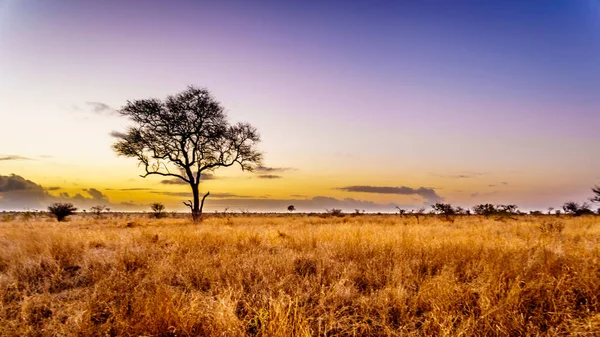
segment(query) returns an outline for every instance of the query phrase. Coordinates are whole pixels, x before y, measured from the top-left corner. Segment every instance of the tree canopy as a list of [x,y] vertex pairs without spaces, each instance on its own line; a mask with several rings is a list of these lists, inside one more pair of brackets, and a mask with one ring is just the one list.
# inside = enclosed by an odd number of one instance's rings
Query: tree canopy
[[124,133],[116,132],[112,134],[119,139],[113,146],[113,150],[120,155],[137,159],[146,172],[140,176],[158,175],[177,178],[189,184],[192,190],[193,200],[185,203],[191,208],[194,220],[199,220],[202,213],[202,207],[208,192],[204,197],[200,206],[198,186],[202,177],[202,173],[211,172],[221,167],[239,165],[241,169],[250,171],[262,162],[262,153],[256,149],[260,139],[257,129],[247,123],[230,124],[224,109],[207,89],[191,86],[176,95],[171,95],[162,101],[155,98],[130,101],[118,112],[134,123]]

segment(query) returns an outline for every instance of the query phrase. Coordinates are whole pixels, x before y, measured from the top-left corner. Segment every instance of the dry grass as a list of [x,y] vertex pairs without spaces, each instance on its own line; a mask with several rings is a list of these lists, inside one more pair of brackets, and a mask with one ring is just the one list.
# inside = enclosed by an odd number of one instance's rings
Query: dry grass
[[17,220],[0,224],[0,336],[96,335],[169,336],[374,336],[593,335],[600,335],[600,217],[565,218],[527,217],[502,222],[476,217],[465,217],[450,223],[429,216],[418,225],[413,218],[393,216],[321,217],[249,217],[209,218],[199,226],[177,219],[77,219],[61,224],[44,220],[26,223]]

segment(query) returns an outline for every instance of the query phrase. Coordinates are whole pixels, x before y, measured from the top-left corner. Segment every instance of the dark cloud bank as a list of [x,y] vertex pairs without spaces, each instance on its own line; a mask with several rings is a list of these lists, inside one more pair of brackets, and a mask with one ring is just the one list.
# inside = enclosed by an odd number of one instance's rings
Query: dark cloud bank
[[349,192],[374,193],[380,194],[384,194],[407,195],[407,196],[414,195],[419,196],[423,198],[426,205],[430,205],[438,202],[443,201],[443,198],[436,193],[434,189],[430,188],[422,187],[416,189],[404,186],[397,187],[383,186],[348,186],[346,187],[342,187],[337,189]]
[[8,176],[0,175],[0,210],[11,210],[18,211],[26,209],[34,209],[43,210],[49,205],[55,202],[69,202],[81,209],[87,209],[92,206],[99,205],[105,205],[116,210],[127,210],[137,206],[131,203],[121,203],[115,204],[110,202],[106,195],[94,188],[84,189],[84,194],[79,193],[72,195],[65,192],[61,193],[57,196],[49,194],[48,191],[60,190],[60,187],[51,187],[46,189],[32,181],[13,174]]
[[[45,209],[48,205],[54,202],[70,202],[80,209],[88,209],[92,206],[99,205],[106,205],[114,210],[130,211],[139,210],[147,210],[147,205],[138,205],[126,202],[116,204],[111,202],[102,192],[94,188],[84,189],[82,193],[71,195],[65,192],[55,195],[48,194],[49,190],[61,190],[55,186],[47,189],[34,182],[14,174],[7,176],[0,175],[0,210]],[[372,212],[394,212],[394,207],[399,206],[407,209],[418,207],[414,205],[382,204],[366,200],[361,200],[350,198],[340,199],[323,196],[318,196],[311,198],[304,197],[289,199],[270,199],[265,196],[255,196],[239,195],[232,193],[220,193],[216,191],[206,200],[206,210],[211,211],[229,208],[233,210],[242,209],[260,212],[286,212],[288,205],[293,204],[299,212],[322,212],[326,209],[339,208],[346,212],[352,212],[356,209]],[[385,193],[403,194],[436,195],[427,189],[411,189],[401,188],[397,190],[390,190],[384,189]],[[187,192],[150,191],[157,195],[157,201],[161,201],[160,195],[189,199],[192,195]],[[177,201],[169,202],[171,210],[183,211],[188,209]],[[364,186],[350,186],[347,191],[364,191]]]

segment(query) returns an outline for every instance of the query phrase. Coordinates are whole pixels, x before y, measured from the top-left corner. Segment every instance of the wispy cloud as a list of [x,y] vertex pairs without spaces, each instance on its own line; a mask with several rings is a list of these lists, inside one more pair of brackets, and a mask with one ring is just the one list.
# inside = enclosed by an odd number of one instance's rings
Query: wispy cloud
[[436,193],[434,189],[424,187],[414,188],[403,186],[398,187],[386,186],[363,186],[349,186],[338,188],[337,189],[349,192],[374,193],[381,194],[411,195],[418,195],[422,197],[428,204],[438,202],[444,199]]
[[104,103],[100,102],[86,102],[86,106],[87,104],[91,108],[93,112],[97,114],[108,115],[116,115],[117,111],[108,105]]
[[256,167],[255,170],[256,173],[277,173],[294,170],[293,168],[285,167],[270,167],[259,165],[261,166]]
[[30,158],[18,155],[2,155],[4,156],[0,156],[0,161],[4,161],[21,160],[33,160]]
[[[172,185],[188,185],[188,183],[178,178],[173,178],[171,179],[167,179],[163,180],[160,182],[161,184]],[[220,179],[211,173],[202,173],[201,175],[200,182],[207,180],[213,180]]]
[[116,191],[149,191],[153,189],[148,188],[130,188],[112,189],[110,188],[105,190]]
[[263,175],[258,175],[258,178],[263,179],[279,179],[283,177],[279,175],[269,174],[265,174]]
[[190,198],[192,197],[192,193],[190,192],[178,192],[160,191],[152,191],[151,193],[169,196],[180,197],[185,197]]
[[112,137],[116,138],[121,139],[125,138],[126,134],[118,131],[112,131],[108,134]]
[[[240,195],[233,193],[211,193],[209,197],[210,198],[222,199],[225,198],[253,198],[262,199],[263,197]],[[161,191],[153,191],[151,193],[169,196],[176,197],[180,197],[191,198],[193,193],[189,192],[181,192]]]
[[489,192],[484,192],[486,193],[479,192],[473,193],[472,192],[471,197],[479,197],[479,198],[483,197],[487,197],[497,195],[501,192],[498,191],[493,191]]
[[477,178],[482,176],[486,174],[487,173],[479,172],[464,172],[466,173],[448,175],[446,174],[437,174],[433,173],[430,175],[434,176],[446,178],[455,179],[466,179]]

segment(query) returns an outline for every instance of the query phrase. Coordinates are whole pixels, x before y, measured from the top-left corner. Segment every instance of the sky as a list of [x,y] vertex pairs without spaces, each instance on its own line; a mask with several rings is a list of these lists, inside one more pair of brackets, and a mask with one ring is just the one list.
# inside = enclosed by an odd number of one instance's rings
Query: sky
[[162,201],[171,210],[186,210],[181,201],[188,199],[189,187],[163,183],[161,177],[141,178],[142,170],[134,159],[118,157],[111,149],[113,131],[123,131],[130,123],[116,112],[129,100],[166,97],[192,85],[208,88],[225,108],[231,121],[247,121],[260,131],[265,159],[264,168],[252,174],[235,168],[221,169],[199,186],[210,193],[207,210],[285,211],[290,203],[299,211],[322,211],[326,208],[393,212],[396,205],[415,209],[440,201],[468,207],[481,203],[516,204],[523,209],[555,208],[570,200],[582,202],[591,196],[590,186],[600,183],[600,0],[488,1],[254,1],[158,1],[0,0],[0,210],[43,209],[51,201],[70,201],[83,209],[103,203],[117,210],[146,210],[151,202]]

